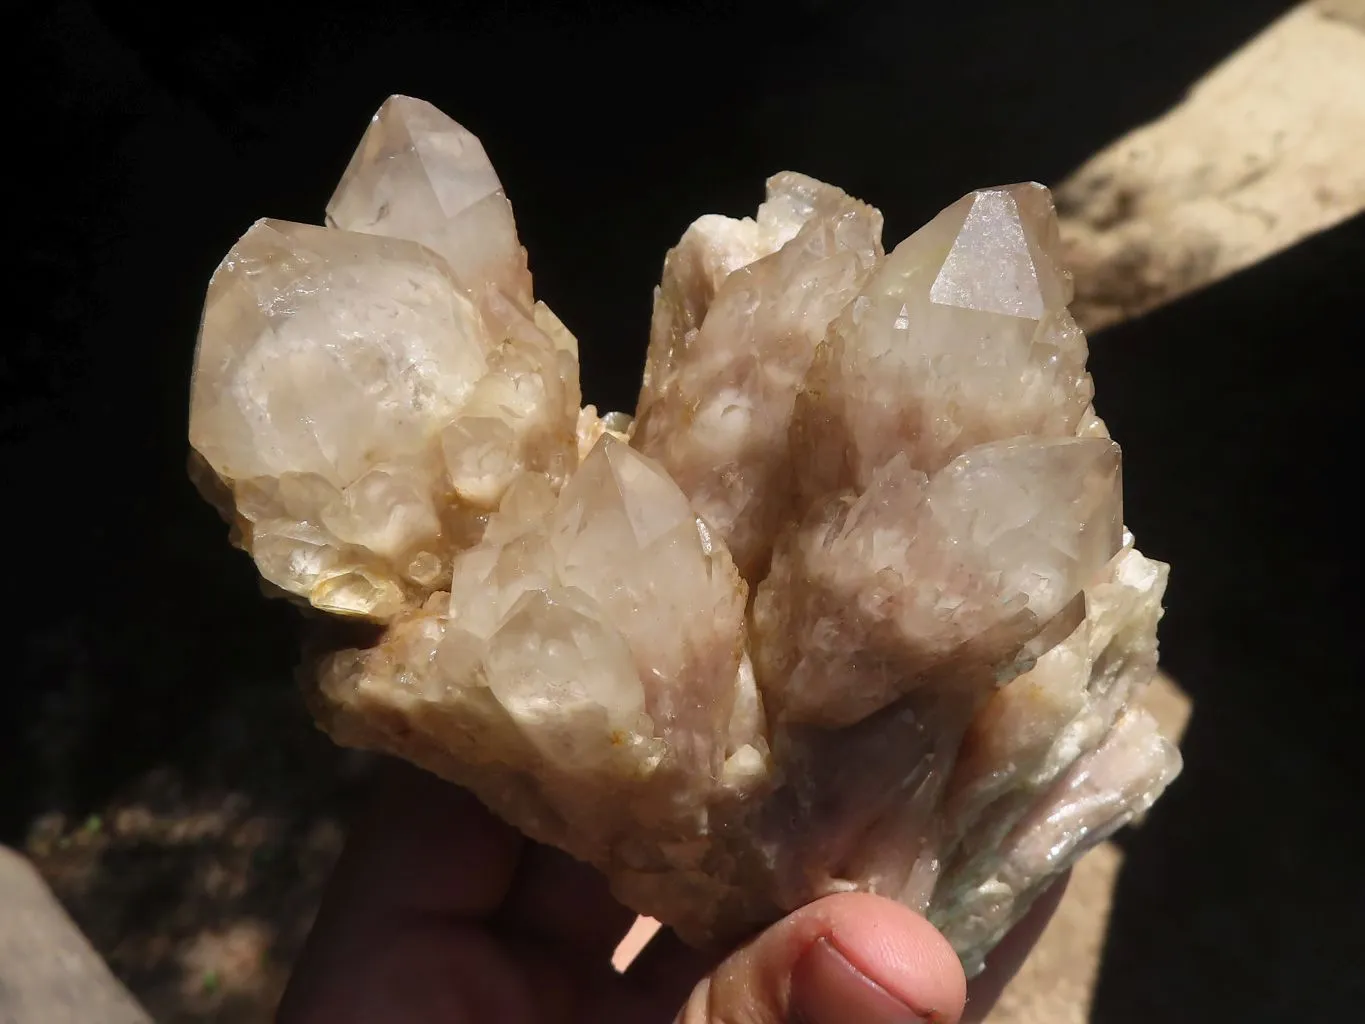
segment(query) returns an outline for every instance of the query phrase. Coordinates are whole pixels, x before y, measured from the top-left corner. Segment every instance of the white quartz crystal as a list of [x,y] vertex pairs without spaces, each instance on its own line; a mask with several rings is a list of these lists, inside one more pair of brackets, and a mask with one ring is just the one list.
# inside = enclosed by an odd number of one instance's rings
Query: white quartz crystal
[[444,257],[454,276],[476,297],[495,289],[523,307],[531,304],[531,283],[525,252],[518,239],[512,210],[500,181],[478,138],[427,102],[395,95],[375,115],[327,208],[327,223],[334,228],[418,241]]
[[328,228],[260,221],[234,247],[210,283],[193,379],[190,436],[201,481],[269,582],[325,611],[366,617],[385,626],[374,645],[331,654],[307,692],[315,715],[339,742],[398,754],[468,788],[520,830],[602,868],[621,900],[699,944],[729,941],[824,893],[863,888],[898,899],[931,917],[974,971],[1041,890],[1087,848],[1150,806],[1179,770],[1179,755],[1134,701],[1154,673],[1166,567],[1139,554],[1123,525],[1119,450],[1093,409],[1085,338],[1067,311],[1071,281],[1058,262],[1055,215],[1047,189],[1031,183],[972,192],[886,254],[880,213],[833,187],[789,171],[772,177],[755,219],[702,216],[667,255],[655,305],[643,385],[634,417],[579,406],[578,341],[534,296],[509,203],[478,139],[427,103],[395,96],[377,114],[328,209]]
[[448,578],[453,555],[478,537],[488,514],[514,479],[526,472],[542,474],[557,488],[577,464],[579,401],[576,340],[545,306],[531,303],[530,284],[509,205],[477,139],[426,103],[396,96],[377,114],[331,203],[328,228],[265,220],[254,225],[229,252],[210,283],[194,366],[190,422],[190,444],[232,493],[241,538],[267,581],[325,610],[387,621]]

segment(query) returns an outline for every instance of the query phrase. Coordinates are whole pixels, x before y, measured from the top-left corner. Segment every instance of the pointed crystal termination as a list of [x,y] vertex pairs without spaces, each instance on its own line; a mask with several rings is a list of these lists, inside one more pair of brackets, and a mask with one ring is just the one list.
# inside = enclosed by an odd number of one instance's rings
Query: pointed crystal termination
[[486,290],[495,289],[526,310],[531,306],[531,281],[525,251],[518,241],[513,213],[500,181],[478,137],[427,102],[404,96],[393,96],[376,113],[327,208],[328,224],[342,229],[410,239],[428,246],[448,260],[458,281],[480,301]]
[[196,357],[191,405],[190,443],[232,496],[236,533],[270,583],[327,611],[387,621],[420,605],[428,593],[447,584],[453,555],[477,541],[488,513],[520,474],[539,473],[557,490],[577,463],[579,402],[576,340],[543,304],[534,302],[510,207],[478,139],[426,103],[395,96],[377,113],[329,207],[330,228],[262,220],[234,246],[210,284]]
[[574,447],[567,442],[575,430],[579,401],[576,339],[543,303],[533,302],[531,279],[510,203],[478,137],[427,102],[394,95],[375,114],[326,209],[330,227],[416,241],[445,259],[453,275],[479,310],[493,344],[491,373],[480,382],[461,421],[446,428],[441,442],[450,485],[461,499],[491,508],[518,474],[526,470],[549,473],[558,485],[575,464]]
[[794,440],[801,492],[809,499],[850,486],[865,487],[878,467],[903,450],[914,468],[932,473],[974,445],[1020,435],[1073,437],[1094,389],[1085,368],[1087,340],[1067,311],[1072,282],[1057,264],[1056,218],[1048,191],[1035,184],[977,191],[951,206],[889,253],[859,297],[841,313],[819,351],[797,408]]
[[[765,780],[767,749],[743,642],[746,589],[723,547],[716,546],[676,485],[650,460],[609,435],[596,444],[571,482],[556,498],[540,477],[522,476],[490,519],[483,541],[457,557],[448,607],[435,601],[423,614],[394,626],[379,647],[335,656],[320,677],[317,712],[329,729],[349,742],[395,750],[462,783],[526,833],[604,867],[621,889],[662,913],[681,918],[690,912],[702,885],[711,888],[701,913],[717,913],[734,879],[696,880],[677,874],[675,857],[688,845],[701,852],[711,815]],[[404,724],[402,741],[372,735],[397,709]]]
[[844,193],[800,174],[785,172],[768,180],[765,199],[754,218],[734,219],[716,214],[703,215],[689,227],[678,244],[666,254],[661,282],[656,292],[640,407],[658,401],[682,363],[690,358],[689,344],[704,321],[719,288],[730,275],[775,252],[792,240],[816,212],[814,203],[821,195],[830,200]]
[[[796,395],[828,323],[857,293],[881,253],[881,214],[837,189],[790,172],[771,179],[757,222],[699,222],[665,262],[665,281],[657,297],[650,358],[632,443],[660,460],[729,547],[747,580],[757,582],[766,568],[776,527],[788,510],[791,481],[788,430]],[[698,265],[728,266],[765,247],[733,243],[716,259],[717,240],[750,234],[774,243],[790,235],[776,250],[737,267],[715,288],[710,275],[693,271]]]
[[793,173],[776,175],[754,220],[701,217],[668,255],[656,301],[638,420],[579,407],[577,341],[532,292],[509,205],[478,140],[426,103],[395,96],[377,115],[330,206],[328,229],[262,221],[235,246],[211,283],[195,365],[190,432],[209,491],[268,580],[328,611],[369,616],[387,626],[372,648],[334,653],[308,692],[316,715],[337,741],[400,755],[467,787],[519,829],[602,868],[620,899],[698,944],[733,940],[824,893],[860,889],[886,894],[932,917],[973,972],[1054,874],[1154,800],[1179,770],[1179,758],[1134,703],[1154,671],[1166,567],[1141,556],[1122,527],[1119,451],[1092,407],[1084,338],[1066,311],[1071,283],[1056,261],[1056,223],[1047,191],[1033,184],[981,190],[955,204],[885,256],[878,213],[834,188]]
[[483,543],[457,560],[451,587],[450,614],[462,630],[485,638],[497,636],[511,611],[530,592],[562,593],[559,604],[589,601],[597,618],[629,647],[631,673],[642,702],[637,712],[647,714],[675,759],[716,778],[722,773],[740,658],[747,591],[723,547],[715,546],[676,484],[653,462],[611,436],[602,437],[556,500],[544,486],[525,481],[509,492]]

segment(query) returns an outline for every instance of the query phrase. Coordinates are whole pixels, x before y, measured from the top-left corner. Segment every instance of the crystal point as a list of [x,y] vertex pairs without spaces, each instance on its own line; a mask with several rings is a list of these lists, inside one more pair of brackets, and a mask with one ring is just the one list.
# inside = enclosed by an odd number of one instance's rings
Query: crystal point
[[[332,202],[329,228],[263,219],[250,229],[226,256],[209,285],[191,385],[190,443],[234,494],[246,545],[272,584],[325,610],[386,621],[425,597],[456,550],[476,539],[489,510],[519,473],[531,471],[562,483],[576,461],[577,363],[553,314],[531,309],[528,276],[499,277],[508,251],[520,251],[510,210],[478,140],[427,104],[399,97],[389,101],[376,117]],[[499,210],[497,224],[478,213],[482,207]],[[536,326],[537,318],[559,334],[559,342]]]
[[854,297],[881,253],[881,214],[835,188],[791,172],[770,179],[766,201],[753,222],[703,217],[665,260],[664,282],[658,294],[646,376],[633,443],[659,460],[687,492],[700,513],[720,534],[748,579],[758,580],[770,554],[772,535],[789,499],[792,471],[788,429],[798,390],[829,321]]
[[1047,311],[1065,304],[1064,281],[1054,262],[1052,248],[1056,240],[1048,237],[1050,200],[1041,185],[1024,185],[983,190],[973,194],[968,213],[928,293],[933,303],[1041,321]]
[[700,217],[665,258],[635,417],[580,406],[577,339],[534,295],[509,204],[479,140],[428,103],[395,96],[377,113],[328,208],[328,228],[260,221],[232,249],[209,285],[192,386],[190,436],[200,482],[270,583],[328,612],[378,619],[385,627],[372,647],[334,652],[306,690],[314,714],[338,742],[397,754],[465,787],[523,832],[601,868],[619,898],[697,944],[733,941],[826,892],[880,892],[930,916],[973,973],[1053,876],[1153,802],[1179,770],[1179,756],[1135,702],[1154,672],[1166,567],[1141,555],[1123,526],[1120,450],[1095,412],[1085,337],[1070,316],[1050,193],[1034,183],[975,191],[886,253],[880,213],[834,187],[790,171],[774,176],[754,218]]
[[419,241],[444,257],[463,286],[475,293],[494,287],[529,308],[532,290],[524,252],[518,240],[512,210],[496,173],[478,137],[425,101],[394,95],[376,113],[327,208],[327,223],[341,229]]

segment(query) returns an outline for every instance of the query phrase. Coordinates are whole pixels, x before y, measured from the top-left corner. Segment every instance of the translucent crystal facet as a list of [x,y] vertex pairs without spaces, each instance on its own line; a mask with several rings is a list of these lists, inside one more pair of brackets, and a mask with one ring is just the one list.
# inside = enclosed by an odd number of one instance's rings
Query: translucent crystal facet
[[733,552],[747,579],[759,579],[769,557],[773,533],[790,500],[791,474],[788,429],[796,395],[829,321],[855,296],[881,252],[881,214],[832,187],[790,172],[773,177],[756,221],[699,220],[666,260],[633,443],[660,460]]
[[[577,464],[578,391],[576,342],[547,308],[530,304],[529,279],[498,254],[477,273],[445,254],[520,252],[509,207],[476,139],[428,105],[396,97],[377,115],[333,202],[332,219],[358,231],[261,220],[238,241],[213,277],[205,307],[192,384],[190,442],[233,495],[241,537],[267,581],[328,611],[389,620],[448,576],[452,555],[477,538],[489,511],[519,473],[540,472],[557,488]],[[473,207],[498,212],[470,222]]]
[[975,444],[1022,435],[1053,437],[1073,436],[1094,390],[1085,368],[1087,341],[1065,308],[1071,293],[1070,280],[1055,263],[1056,220],[1047,190],[1032,184],[977,191],[952,205],[894,249],[878,266],[866,289],[841,312],[815,356],[815,364],[798,401],[795,440],[802,492],[810,496],[849,485],[865,486],[875,469],[902,450],[915,468],[932,473]]
[[791,719],[828,725],[851,725],[913,690],[928,685],[946,668],[960,676],[973,663],[999,677],[1044,625],[1060,615],[1119,548],[1121,530],[1117,447],[1102,439],[1016,440],[972,448],[929,479],[911,468],[903,454],[881,467],[864,494],[834,497],[784,543],[756,599],[753,642],[759,677],[773,707]]
[[478,138],[427,102],[397,95],[386,102],[373,119],[327,208],[328,224],[342,229],[417,241],[445,257],[458,281],[477,294],[494,287],[526,308],[531,305],[531,282],[524,251],[517,237],[513,213],[499,179]]
[[1071,281],[1057,260],[1056,219],[1048,191],[1034,183],[974,191],[886,254],[877,210],[799,173],[776,174],[754,219],[703,216],[665,257],[636,416],[579,408],[578,340],[534,297],[509,203],[478,139],[426,103],[396,96],[377,113],[328,209],[328,228],[261,221],[231,251],[210,284],[193,381],[190,433],[200,480],[268,581],[326,611],[376,618],[387,627],[371,647],[333,653],[306,691],[317,718],[339,742],[398,754],[468,788],[517,828],[603,869],[620,899],[697,943],[729,941],[824,893],[858,889],[886,894],[930,916],[973,972],[1048,882],[1086,849],[1148,807],[1179,770],[1179,756],[1135,701],[1154,672],[1166,567],[1141,555],[1123,526],[1120,452],[1093,408],[1085,338],[1067,312]]

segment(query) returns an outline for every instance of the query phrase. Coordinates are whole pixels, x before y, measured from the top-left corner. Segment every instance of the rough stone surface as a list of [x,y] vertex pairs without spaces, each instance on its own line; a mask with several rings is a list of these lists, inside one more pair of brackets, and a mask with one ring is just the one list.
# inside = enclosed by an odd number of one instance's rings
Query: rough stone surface
[[6,847],[0,847],[0,940],[0,1022],[7,1024],[88,1024],[94,1020],[106,1024],[150,1024],[151,1019],[115,977],[68,916],[29,863]]
[[1096,415],[1049,192],[1030,184],[974,191],[884,256],[879,213],[832,187],[790,172],[774,176],[756,219],[701,218],[665,260],[636,418],[578,409],[577,343],[532,296],[508,203],[477,140],[425,103],[394,97],[378,113],[320,228],[261,222],[236,246],[211,283],[194,378],[190,435],[244,544],[270,582],[324,610],[366,616],[387,626],[374,645],[332,655],[309,692],[317,718],[339,742],[397,753],[467,787],[525,832],[603,868],[621,899],[699,944],[730,940],[819,895],[856,887],[883,893],[930,914],[973,971],[1050,877],[1150,804],[1177,772],[1180,758],[1136,699],[1153,674],[1165,566],[1142,557],[1123,528],[1119,450]]
[[634,442],[641,450],[663,461],[701,515],[722,533],[745,577],[756,582],[766,568],[773,537],[787,507],[792,477],[788,431],[797,396],[828,322],[855,297],[881,253],[881,214],[832,187],[795,173],[774,176],[756,219],[738,221],[713,215],[699,219],[666,258],[663,281],[658,293]]
[[1131,317],[1223,278],[1365,211],[1365,4],[1359,0],[1316,0],[1296,6],[1198,81],[1178,105],[1094,155],[1058,188],[1066,256],[1082,284],[1073,309],[1088,331]]

